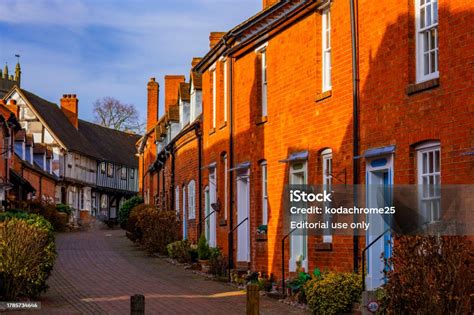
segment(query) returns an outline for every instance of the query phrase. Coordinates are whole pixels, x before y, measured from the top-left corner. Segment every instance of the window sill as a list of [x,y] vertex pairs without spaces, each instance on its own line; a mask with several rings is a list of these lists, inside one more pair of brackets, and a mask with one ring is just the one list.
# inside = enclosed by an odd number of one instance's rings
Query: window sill
[[439,78],[435,78],[430,80],[419,83],[411,84],[410,83],[406,89],[406,93],[407,95],[411,95],[424,91],[439,87],[440,83]]
[[262,117],[258,117],[255,122],[257,124],[255,125],[260,125],[264,124],[268,121],[268,117],[266,116],[260,116]]
[[315,102],[319,102],[331,97],[332,95],[332,90],[328,90],[328,91],[323,92],[316,95],[316,97]]
[[211,130],[210,128],[209,135],[210,135],[214,134],[216,131],[215,127],[214,129],[213,127]]
[[226,127],[227,126],[227,122],[225,121],[221,122],[219,125],[219,129],[222,129]]
[[316,251],[332,251],[332,243],[327,242],[323,242],[321,243],[316,243],[314,246]]

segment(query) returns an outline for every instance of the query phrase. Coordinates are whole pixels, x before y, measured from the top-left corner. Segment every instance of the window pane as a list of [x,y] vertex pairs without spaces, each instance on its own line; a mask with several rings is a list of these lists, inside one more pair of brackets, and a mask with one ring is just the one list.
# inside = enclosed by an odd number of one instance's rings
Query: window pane
[[422,174],[426,174],[427,172],[427,153],[423,153],[422,156]]
[[430,54],[430,59],[431,73],[437,72],[436,71],[436,52],[434,51],[433,50]]
[[425,8],[421,8],[420,13],[420,28],[424,28],[425,26]]
[[430,49],[430,50],[435,49],[436,41],[436,29],[434,28],[429,31],[430,37],[429,45]]
[[438,151],[435,151],[435,172],[439,172],[440,170],[440,151],[436,150]]
[[434,154],[432,150],[431,152],[428,153],[429,155],[428,161],[429,165],[429,173],[433,173],[434,158]]
[[425,52],[429,51],[429,32],[423,32],[422,35],[422,43],[423,51]]
[[432,24],[431,13],[431,5],[427,5],[425,9],[426,15],[427,15],[426,22],[426,26],[430,26]]
[[438,5],[437,1],[434,1],[432,7],[433,5],[433,23],[438,23]]

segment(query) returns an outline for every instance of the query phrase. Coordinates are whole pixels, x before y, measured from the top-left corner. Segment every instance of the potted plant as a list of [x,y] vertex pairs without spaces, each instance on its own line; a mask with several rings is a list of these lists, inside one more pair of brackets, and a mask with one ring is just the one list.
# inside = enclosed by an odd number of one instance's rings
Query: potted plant
[[199,262],[202,268],[202,271],[207,272],[205,273],[209,272],[209,268],[210,264],[209,262],[210,254],[210,249],[207,241],[204,234],[202,234],[198,242],[198,256]]

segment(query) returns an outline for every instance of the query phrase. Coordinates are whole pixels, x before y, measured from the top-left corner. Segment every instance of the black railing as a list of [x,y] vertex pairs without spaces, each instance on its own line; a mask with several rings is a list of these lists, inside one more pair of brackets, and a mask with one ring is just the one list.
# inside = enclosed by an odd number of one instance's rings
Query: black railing
[[285,241],[296,229],[296,228],[292,230],[282,238],[282,296],[284,297],[286,296],[285,289]]
[[[248,217],[244,219],[230,231],[228,233],[228,245],[231,246],[232,239],[232,235],[235,230],[246,221],[248,220]],[[228,274],[229,282],[231,279],[231,275],[230,271],[232,267],[232,257],[233,253],[231,254],[229,254],[228,261]]]
[[365,291],[366,286],[365,283],[365,252],[382,237],[388,232],[391,230],[389,229],[387,229],[368,245],[363,249],[362,254],[362,271],[361,275],[362,279],[362,291]]

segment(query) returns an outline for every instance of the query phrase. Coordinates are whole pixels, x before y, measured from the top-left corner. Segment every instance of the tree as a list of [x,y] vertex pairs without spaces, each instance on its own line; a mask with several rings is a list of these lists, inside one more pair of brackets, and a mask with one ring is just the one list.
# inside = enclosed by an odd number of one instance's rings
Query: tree
[[105,97],[95,101],[93,110],[95,122],[103,126],[114,129],[124,131],[131,131],[141,135],[144,125],[140,120],[138,111],[133,104],[125,104],[118,100],[112,97]]

